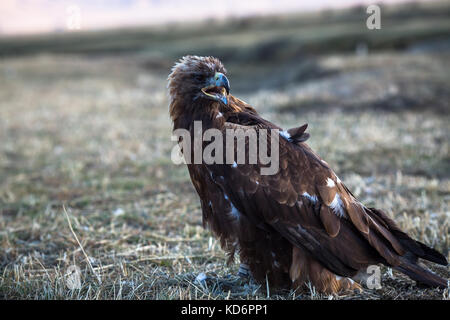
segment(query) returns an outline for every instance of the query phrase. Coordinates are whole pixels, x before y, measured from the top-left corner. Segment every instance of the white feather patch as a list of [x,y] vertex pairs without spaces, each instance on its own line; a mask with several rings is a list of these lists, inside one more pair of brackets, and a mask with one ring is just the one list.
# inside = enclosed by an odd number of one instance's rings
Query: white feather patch
[[343,203],[338,193],[337,192],[333,200],[330,205],[330,207],[336,215],[340,217],[344,217],[345,216],[345,212],[343,207]]
[[230,204],[232,208],[231,214],[237,219],[239,220],[240,216],[240,213],[234,205],[230,202]]
[[232,216],[238,220],[239,220],[241,214],[238,209],[234,206],[232,202],[231,202],[226,194],[224,194],[225,199],[228,201],[231,207],[232,208],[230,213],[231,213]]
[[291,136],[288,132],[284,130],[285,131],[280,131],[279,134],[284,138],[289,141],[289,140],[291,137]]
[[302,195],[310,200],[311,202],[316,203],[318,200],[317,196],[315,195],[312,196],[306,192],[305,191]]
[[327,186],[331,188],[335,186],[335,183],[331,178],[327,178]]

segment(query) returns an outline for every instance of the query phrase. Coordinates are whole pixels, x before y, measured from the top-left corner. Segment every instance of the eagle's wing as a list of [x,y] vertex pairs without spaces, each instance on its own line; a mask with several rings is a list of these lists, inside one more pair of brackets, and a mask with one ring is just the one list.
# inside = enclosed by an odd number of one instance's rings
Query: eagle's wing
[[[416,242],[405,235],[408,240],[398,239],[400,232],[392,221],[379,211],[365,207],[357,201],[326,163],[304,143],[294,143],[283,137],[279,137],[279,171],[273,175],[261,175],[261,161],[256,164],[248,164],[249,143],[247,138],[245,145],[246,164],[204,164],[197,170],[190,170],[195,185],[195,180],[207,180],[207,184],[199,194],[208,194],[201,202],[206,223],[214,223],[216,231],[233,234],[233,230],[225,230],[236,226],[231,220],[243,219],[262,228],[269,226],[295,246],[305,250],[330,270],[341,276],[352,276],[360,269],[370,264],[382,262],[397,267],[400,263],[400,257],[406,253],[404,247],[405,243]],[[245,125],[229,122],[224,125],[224,138],[226,129],[258,130],[278,128],[265,120],[258,122],[257,117],[252,115],[250,120],[246,117]],[[268,131],[267,146],[270,150],[270,131]]]

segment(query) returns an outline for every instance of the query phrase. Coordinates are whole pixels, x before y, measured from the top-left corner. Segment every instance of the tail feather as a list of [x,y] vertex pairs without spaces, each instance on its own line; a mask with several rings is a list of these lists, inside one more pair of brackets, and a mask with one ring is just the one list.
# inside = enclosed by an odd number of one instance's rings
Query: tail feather
[[399,240],[402,245],[408,250],[412,253],[420,258],[442,265],[446,266],[448,263],[445,257],[441,253],[434,249],[429,247],[425,244],[411,238],[406,234],[402,232],[393,231],[393,233]]
[[415,263],[413,263],[406,259],[402,259],[401,263],[396,269],[401,272],[405,274],[414,280],[421,284],[432,287],[447,288],[449,284],[448,280],[441,277],[429,270]]
[[429,247],[426,245],[418,241],[415,241],[421,248],[423,250],[424,254],[420,257],[427,260],[446,266],[448,263],[445,257],[440,253],[434,249]]
[[409,237],[405,232],[401,231],[397,224],[382,211],[374,208],[370,208],[369,213],[373,217],[375,217],[382,221],[388,226],[390,231],[400,242],[406,249],[415,255],[423,259],[442,265],[447,265],[448,263],[445,257],[440,253],[434,249],[429,247],[426,245]]
[[382,225],[387,226],[392,234],[406,250],[406,253],[400,257],[400,264],[395,268],[419,283],[427,286],[445,288],[448,286],[448,281],[437,275],[425,267],[420,266],[418,263],[418,257],[441,265],[447,265],[448,263],[446,259],[442,254],[422,243],[411,238],[397,226],[397,224],[382,211],[371,207],[368,211],[369,215]]

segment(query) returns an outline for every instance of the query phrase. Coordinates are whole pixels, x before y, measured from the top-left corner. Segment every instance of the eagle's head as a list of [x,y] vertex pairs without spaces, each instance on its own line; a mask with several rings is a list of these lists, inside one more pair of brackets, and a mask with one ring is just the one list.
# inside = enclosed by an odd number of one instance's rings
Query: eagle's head
[[170,103],[169,107],[171,115],[175,112],[174,108],[186,107],[186,105],[195,105],[199,103],[206,102],[216,101],[224,104],[228,104],[228,96],[230,88],[228,80],[226,76],[226,70],[221,62],[217,58],[211,57],[204,57],[188,55],[180,59],[174,66],[168,78],[168,87]]

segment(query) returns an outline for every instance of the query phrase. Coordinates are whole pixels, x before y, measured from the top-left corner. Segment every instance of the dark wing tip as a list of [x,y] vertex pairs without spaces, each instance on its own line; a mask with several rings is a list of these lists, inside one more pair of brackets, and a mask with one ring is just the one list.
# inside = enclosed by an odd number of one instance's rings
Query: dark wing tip
[[424,252],[424,255],[421,256],[421,258],[441,265],[447,266],[448,264],[447,260],[444,255],[443,255],[435,249],[431,248],[424,244],[418,241],[415,242],[421,247],[421,248]]
[[436,287],[443,288],[447,288],[448,284],[448,280],[445,279],[424,267],[418,265],[414,263],[410,263],[409,261],[403,260],[400,265],[395,268],[405,274],[423,286]]

